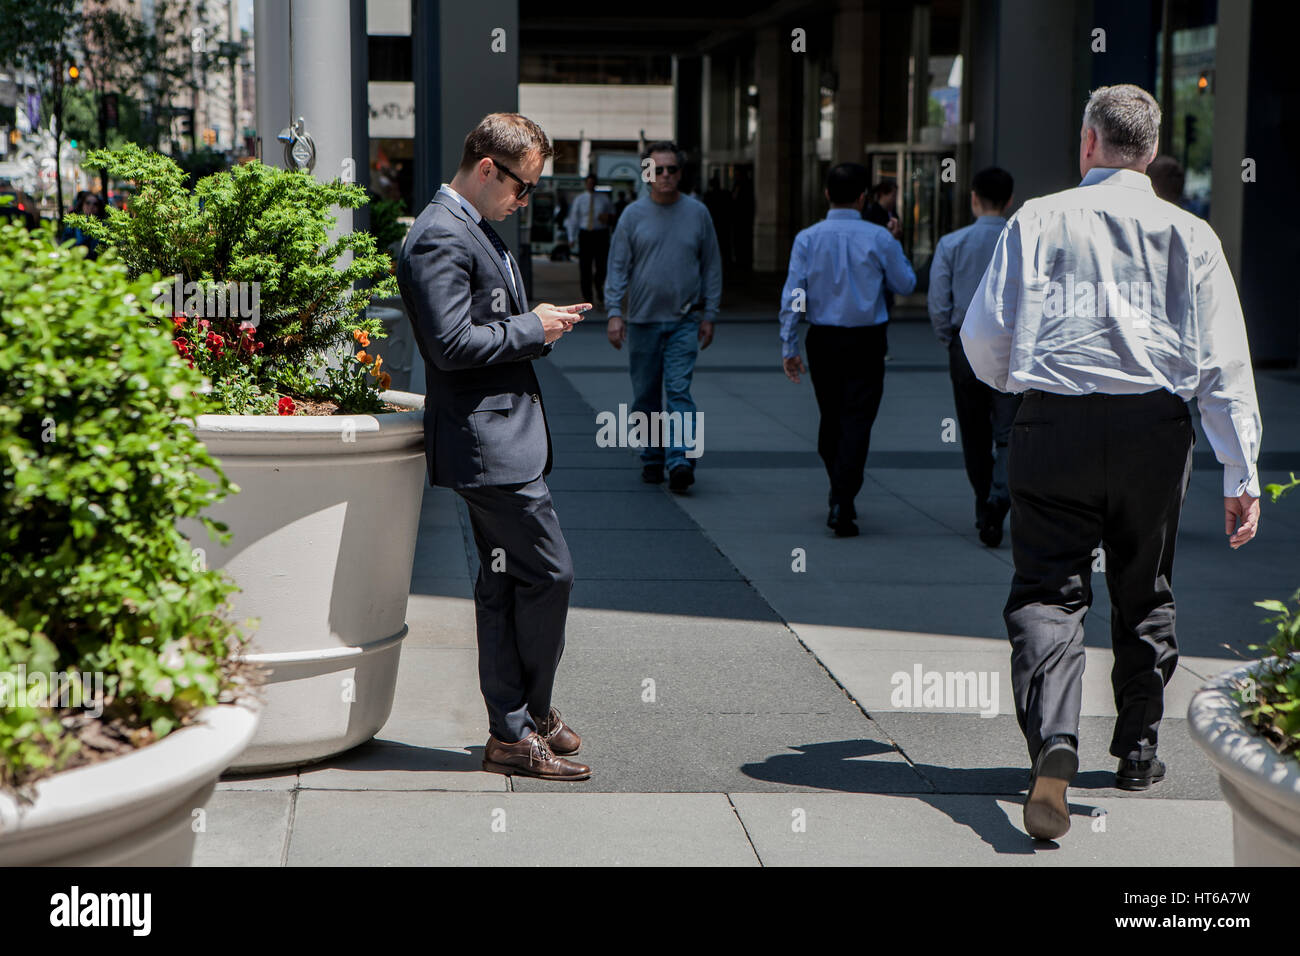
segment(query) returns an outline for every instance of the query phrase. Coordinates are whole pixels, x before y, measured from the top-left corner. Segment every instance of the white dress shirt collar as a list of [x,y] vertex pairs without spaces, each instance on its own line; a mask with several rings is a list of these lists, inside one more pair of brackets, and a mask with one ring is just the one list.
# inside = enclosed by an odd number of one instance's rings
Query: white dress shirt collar
[[1082,179],[1080,186],[1089,186],[1104,182],[1108,185],[1119,186],[1138,189],[1154,195],[1154,191],[1150,178],[1145,174],[1132,169],[1122,168],[1092,167]]
[[440,192],[444,192],[456,199],[469,214],[476,224],[481,220],[482,216],[469,200],[468,200],[455,191],[448,183],[443,183],[440,188]]

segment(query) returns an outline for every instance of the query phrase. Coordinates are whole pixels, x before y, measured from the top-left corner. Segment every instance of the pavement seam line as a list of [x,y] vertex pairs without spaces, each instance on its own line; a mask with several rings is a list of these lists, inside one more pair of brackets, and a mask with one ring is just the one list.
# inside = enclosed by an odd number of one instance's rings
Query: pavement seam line
[[296,803],[299,791],[297,785],[289,791],[290,795],[289,813],[285,835],[281,850],[279,866],[283,868],[288,867],[288,860],[290,844],[292,839],[293,829],[296,817]]
[[760,867],[766,867],[751,836],[735,804],[731,792],[726,792],[725,795],[732,809],[737,821],[741,827],[748,843],[758,862]]

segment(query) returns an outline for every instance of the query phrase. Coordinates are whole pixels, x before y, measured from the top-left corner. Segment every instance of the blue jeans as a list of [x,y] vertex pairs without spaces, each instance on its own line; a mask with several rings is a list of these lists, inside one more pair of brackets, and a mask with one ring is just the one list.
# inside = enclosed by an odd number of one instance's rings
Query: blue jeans
[[[627,340],[633,392],[632,412],[680,412],[682,421],[693,420],[696,406],[689,392],[699,347],[698,337],[699,323],[697,319],[687,318],[675,321],[648,323],[627,323]],[[674,428],[671,447],[666,448],[652,444],[641,449],[641,460],[645,465],[665,464],[669,471],[684,464],[693,468],[697,459],[687,459],[681,433]]]

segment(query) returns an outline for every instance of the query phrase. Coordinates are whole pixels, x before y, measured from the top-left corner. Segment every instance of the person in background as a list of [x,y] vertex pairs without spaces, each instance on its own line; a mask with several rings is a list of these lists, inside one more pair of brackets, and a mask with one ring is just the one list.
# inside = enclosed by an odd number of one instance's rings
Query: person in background
[[[101,196],[91,191],[81,191],[77,195],[70,211],[75,214],[83,215],[101,220],[107,218],[106,204]],[[68,225],[63,232],[63,241],[72,241],[75,246],[84,246],[87,250],[86,257],[93,260],[97,258],[98,250],[98,241],[85,234],[79,227]]]
[[1025,203],[1007,223],[959,332],[975,375],[998,391],[1026,391],[1011,438],[1009,468],[1014,579],[1004,612],[1010,642],[1013,695],[1032,766],[1023,814],[1026,833],[1040,839],[1057,839],[1071,826],[1066,791],[1078,767],[1079,728],[1085,658],[1083,621],[1092,601],[1090,575],[1100,545],[1111,602],[1112,682],[1117,713],[1109,751],[1118,761],[1114,784],[1125,790],[1146,790],[1167,775],[1156,749],[1166,687],[1178,664],[1172,570],[1180,514],[1191,474],[1195,431],[1186,402],[1196,397],[1202,426],[1223,468],[1224,534],[1234,551],[1254,538],[1259,522],[1258,456],[1262,431],[1245,323],[1231,271],[1217,236],[1206,222],[1156,197],[1145,171],[1156,155],[1161,110],[1151,95],[1134,85],[1117,85],[1092,91],[1079,135],[1080,186]]
[[1003,523],[1010,506],[1010,494],[1006,484],[1008,443],[1021,396],[995,391],[976,377],[964,352],[958,330],[992,256],[993,249],[1006,224],[1006,213],[1012,202],[1014,182],[1009,172],[993,166],[974,174],[970,202],[976,222],[941,238],[932,259],[927,303],[931,321],[939,341],[948,348],[950,372],[966,472],[975,496],[976,524],[982,542],[990,547],[999,547],[1003,536]]
[[895,239],[901,239],[902,233],[901,223],[896,213],[898,190],[897,183],[893,180],[882,180],[871,189],[871,200],[864,209],[863,216],[866,220],[886,228]]
[[566,222],[571,247],[576,242],[578,246],[581,290],[583,301],[592,301],[594,272],[594,286],[597,304],[603,307],[603,293],[610,242],[610,231],[613,219],[613,207],[607,195],[596,191],[597,176],[589,172],[584,179],[584,191],[573,200]]
[[[612,239],[605,298],[609,315],[607,338],[617,350],[627,341],[633,390],[633,413],[680,413],[681,420],[695,422],[696,405],[689,392],[698,352],[711,344],[723,285],[719,246],[707,208],[697,200],[681,194],[678,187],[685,168],[685,156],[675,143],[663,141],[649,145],[641,158],[652,160],[650,192],[628,206]],[[661,484],[667,466],[670,490],[683,494],[693,483],[698,456],[688,459],[683,435],[678,433],[668,448],[651,444],[641,449],[642,481]]]
[[1171,156],[1163,155],[1153,160],[1145,171],[1158,197],[1176,205],[1183,206],[1183,194],[1185,186],[1185,171],[1177,159]]
[[805,369],[800,355],[797,325],[802,316],[811,325],[806,337],[810,374],[820,414],[818,449],[830,481],[828,525],[837,537],[857,536],[855,498],[863,483],[871,431],[883,393],[888,316],[883,295],[888,288],[903,295],[913,291],[917,279],[898,241],[883,227],[865,220],[862,215],[870,176],[864,166],[845,162],[830,169],[824,193],[830,206],[826,219],[805,229],[795,237],[780,307],[783,371],[794,384]]

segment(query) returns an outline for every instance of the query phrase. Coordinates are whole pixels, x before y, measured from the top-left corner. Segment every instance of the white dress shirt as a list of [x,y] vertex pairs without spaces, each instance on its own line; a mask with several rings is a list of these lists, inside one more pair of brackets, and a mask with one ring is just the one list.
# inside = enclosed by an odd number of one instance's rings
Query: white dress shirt
[[1217,237],[1207,222],[1156,196],[1148,176],[1130,169],[1093,168],[1078,187],[1028,201],[1007,223],[959,331],[972,368],[981,380],[999,391],[1020,392],[1030,389],[1068,395],[1093,393],[1134,394],[1164,388],[1186,401],[1196,397],[1204,429],[1218,461],[1224,465],[1224,496],[1260,495],[1257,462],[1262,431],[1244,321],[1235,285]]
[[601,192],[589,193],[584,191],[573,200],[565,224],[567,233],[572,244],[577,242],[580,230],[600,230],[609,228],[608,223],[601,223],[599,216],[608,214],[612,217],[613,207],[607,195]]
[[[458,193],[448,183],[443,183],[440,188],[440,192],[444,192],[459,202],[477,225],[483,218],[474,205]],[[516,286],[514,275],[514,269],[508,249],[503,258],[506,273],[511,285],[511,291],[518,295],[518,290]]]

